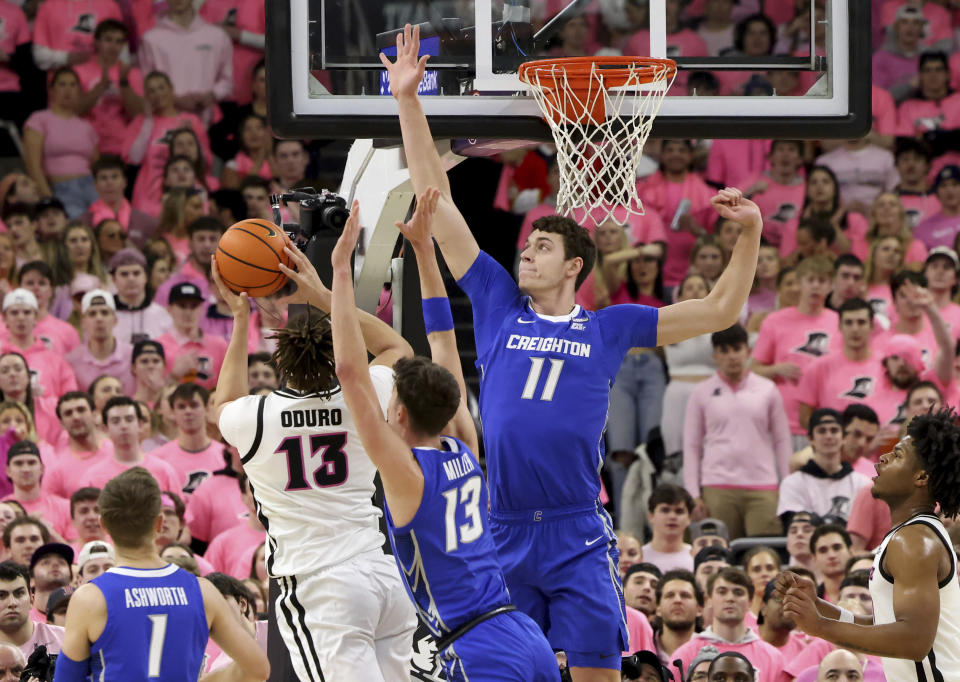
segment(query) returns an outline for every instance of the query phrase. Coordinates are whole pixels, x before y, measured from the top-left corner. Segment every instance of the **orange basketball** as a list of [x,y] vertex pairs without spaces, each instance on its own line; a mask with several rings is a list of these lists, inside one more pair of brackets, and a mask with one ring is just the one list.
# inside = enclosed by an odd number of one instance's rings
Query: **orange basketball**
[[272,223],[262,219],[247,219],[234,224],[221,237],[214,257],[222,280],[235,293],[247,292],[250,297],[267,296],[279,290],[287,281],[287,277],[278,268],[279,263],[292,268],[292,263],[284,251],[287,242],[281,229]]

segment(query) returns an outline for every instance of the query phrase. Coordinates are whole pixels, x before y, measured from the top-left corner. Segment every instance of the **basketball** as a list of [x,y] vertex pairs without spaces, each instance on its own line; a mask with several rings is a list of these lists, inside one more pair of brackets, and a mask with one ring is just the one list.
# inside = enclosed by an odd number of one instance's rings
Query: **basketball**
[[214,257],[223,282],[235,293],[245,292],[252,297],[267,296],[279,290],[287,281],[287,277],[278,269],[279,262],[291,268],[293,264],[283,250],[287,243],[280,228],[268,221],[260,219],[247,219],[234,224],[221,237]]

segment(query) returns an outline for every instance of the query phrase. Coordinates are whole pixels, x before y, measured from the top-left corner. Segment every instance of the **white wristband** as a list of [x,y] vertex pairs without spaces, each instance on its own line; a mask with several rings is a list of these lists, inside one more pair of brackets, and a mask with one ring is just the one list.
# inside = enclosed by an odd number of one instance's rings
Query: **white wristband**
[[850,611],[842,607],[838,607],[840,612],[839,618],[839,622],[844,623],[854,623],[855,621],[854,614]]

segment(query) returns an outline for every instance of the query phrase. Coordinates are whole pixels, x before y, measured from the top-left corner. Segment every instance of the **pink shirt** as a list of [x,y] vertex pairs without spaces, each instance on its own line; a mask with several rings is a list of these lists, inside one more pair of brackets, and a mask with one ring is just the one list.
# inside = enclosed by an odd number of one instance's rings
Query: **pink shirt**
[[[893,312],[893,306],[892,295],[889,284],[885,283],[869,285],[864,298],[869,302],[875,314],[883,316],[888,320]],[[879,333],[883,330],[879,325],[875,325],[875,334]]]
[[860,149],[851,150],[841,146],[815,159],[817,164],[829,167],[836,175],[840,185],[841,199],[843,203],[860,201],[869,206],[882,191],[893,189],[899,182],[899,174],[896,169],[893,155],[890,151],[874,145],[869,145]]
[[744,182],[746,178],[758,176],[769,167],[768,158],[771,144],[771,140],[747,140],[719,139],[712,142],[710,149],[705,178],[722,186],[749,187]]
[[[242,105],[251,102],[251,85],[253,69],[258,62],[264,58],[264,50],[238,43],[233,45],[233,76],[234,80],[233,99]],[[238,0],[237,4],[235,25],[237,29],[252,34],[265,35],[265,3],[260,0]]]
[[898,126],[896,106],[892,97],[889,92],[873,85],[872,90],[872,108],[873,126],[880,135],[895,135],[897,131]]
[[176,490],[188,494],[193,493],[199,485],[215,471],[224,467],[223,444],[212,440],[204,449],[196,452],[184,450],[176,439],[162,446],[153,450],[151,454],[160,458],[172,466],[180,476],[181,484]]
[[[217,101],[228,99],[233,95],[233,48],[229,37],[220,27],[211,25],[196,15],[190,25],[185,28],[166,17],[158,18],[154,27],[144,34],[139,50],[140,66],[144,73],[158,70],[170,75],[176,95],[211,92]],[[212,122],[212,111],[206,111],[204,117],[206,123]]]
[[132,210],[132,206],[126,198],[123,198],[119,209],[115,210],[111,207],[102,199],[97,199],[94,203],[89,206],[88,210],[90,214],[90,223],[95,226],[101,221],[107,219],[116,220],[120,222],[125,232],[129,230]]
[[84,119],[74,116],[67,118],[59,116],[49,109],[33,112],[23,126],[31,129],[43,136],[43,149],[42,160],[44,173],[48,176],[89,175],[91,162],[98,146],[98,137],[92,125]]
[[[670,227],[680,202],[685,198],[690,200],[691,206],[688,213],[708,232],[712,232],[717,216],[710,202],[715,192],[695,173],[687,173],[684,180],[679,183],[669,181],[658,171],[637,185],[639,194],[647,210],[657,211],[665,226]],[[695,236],[688,231],[667,229],[667,250],[664,271],[664,282],[666,286],[677,286],[689,270],[690,253],[696,240]]]
[[644,650],[649,651],[656,651],[653,629],[645,615],[641,612],[626,605],[627,626],[628,632],[628,650],[622,653],[624,656],[628,656],[635,652]]
[[860,536],[866,541],[865,549],[870,552],[880,545],[883,539],[892,527],[890,508],[886,503],[872,496],[872,482],[869,486],[865,486],[859,490],[852,503],[850,513],[847,522],[847,530]]
[[766,172],[742,181],[741,186],[745,189],[760,181],[767,182],[767,190],[755,194],[750,198],[759,206],[763,219],[763,237],[773,245],[780,247],[781,256],[789,255],[796,246],[796,228],[803,208],[805,187],[802,177],[798,176],[795,183],[787,185],[776,183]]
[[874,53],[872,60],[872,79],[874,87],[880,87],[889,91],[895,88],[909,88],[910,82],[918,73],[919,52],[909,57],[883,48]]
[[42,388],[44,397],[57,398],[68,391],[77,390],[77,382],[73,370],[61,355],[47,349],[45,345],[41,340],[37,339],[29,349],[24,350],[6,341],[0,342],[0,353],[17,352],[23,355],[27,362],[32,379]]
[[102,437],[99,448],[95,451],[79,453],[68,447],[59,450],[57,458],[54,462],[46,464],[42,483],[42,489],[46,495],[55,495],[68,500],[72,494],[82,486],[79,482],[85,473],[92,467],[103,461],[113,458],[113,446],[111,440]]
[[878,376],[883,372],[880,357],[876,354],[863,361],[852,361],[847,358],[843,351],[839,350],[816,359],[805,368],[797,389],[797,401],[813,408],[830,408],[842,412],[848,405],[856,403],[870,403]]
[[960,230],[960,215],[948,215],[938,212],[919,223],[914,230],[914,237],[922,242],[929,250],[937,246],[946,246],[953,248],[955,239]]
[[909,99],[900,104],[898,110],[899,134],[905,136],[920,136],[927,131],[943,129],[952,129],[960,127],[960,93],[954,93],[939,101],[916,99]]
[[256,550],[266,539],[265,531],[252,529],[247,521],[225,531],[212,540],[204,556],[217,571],[225,573],[241,580],[250,576],[253,557]]
[[789,461],[793,451],[788,424],[781,397],[774,382],[749,371],[737,386],[730,385],[719,373],[696,385],[687,403],[683,445],[684,486],[693,497],[702,497],[701,486],[776,490],[780,480],[789,474]]
[[202,153],[208,161],[212,158],[206,128],[197,116],[190,113],[180,113],[174,117],[153,117],[137,116],[126,128],[123,149],[124,158],[128,163],[141,165],[134,187],[132,203],[135,208],[153,216],[159,216],[162,206],[163,169],[169,157],[168,138],[169,131],[187,127],[192,128],[200,141]]
[[178,357],[196,351],[198,360],[198,372],[195,382],[209,390],[215,388],[221,367],[226,353],[227,341],[222,338],[201,333],[201,338],[197,340],[188,339],[174,329],[156,340],[164,347],[168,371],[172,369]]
[[915,228],[921,222],[925,219],[941,211],[941,206],[938,198],[932,193],[923,194],[907,193],[899,190],[897,193],[906,211],[911,227]]
[[[58,354],[63,355],[80,345],[80,337],[76,329],[71,325],[51,315],[48,314],[38,321],[34,329],[34,336],[44,343],[45,348]],[[0,341],[9,342],[10,336],[9,329],[0,321]]]
[[100,488],[108,481],[127,470],[136,466],[141,466],[147,469],[156,479],[162,490],[175,492],[178,490],[179,476],[172,466],[149,453],[144,453],[142,461],[128,463],[119,461],[114,457],[104,460],[89,468],[81,478],[80,487],[90,486]]
[[265,180],[272,181],[273,177],[269,161],[265,159],[258,170],[254,168],[254,160],[243,151],[237,153],[235,157],[227,163],[227,167],[244,177],[251,175],[257,175]]
[[120,9],[113,0],[46,0],[38,7],[34,27],[34,44],[62,52],[79,51],[93,52],[94,32],[98,23],[108,18],[124,21]]
[[49,624],[45,622],[35,622],[33,635],[20,648],[25,657],[29,658],[37,646],[42,645],[46,647],[48,654],[59,654],[64,632],[62,627]]
[[644,560],[655,565],[664,573],[670,570],[679,569],[687,570],[693,572],[693,558],[690,554],[691,545],[683,543],[683,547],[680,551],[671,553],[662,553],[653,549],[651,543],[647,543],[642,548]]
[[690,641],[678,648],[670,658],[682,660],[684,672],[686,671],[700,649],[705,646],[712,646],[717,648],[720,653],[735,651],[741,653],[750,661],[757,673],[757,682],[780,682],[780,677],[784,664],[783,656],[777,648],[763,641],[755,634],[748,630],[748,634],[741,643],[728,643],[711,634],[709,629],[701,633],[694,634]]
[[[682,29],[674,33],[667,34],[666,39],[667,45],[666,54],[667,58],[708,56],[708,49],[702,38],[695,31],[688,29]],[[650,55],[650,49],[649,30],[640,30],[633,34],[627,42],[624,48],[623,54],[630,55]],[[686,85],[689,74],[688,70],[679,69],[671,90],[679,94],[686,95]]]
[[49,528],[68,540],[76,538],[76,530],[71,523],[69,501],[61,497],[41,494],[37,499],[28,501],[18,498],[15,493],[4,498],[4,500],[14,500],[20,503],[29,515],[42,519]]
[[[826,309],[815,316],[804,315],[794,306],[770,313],[761,325],[753,355],[755,362],[768,365],[790,362],[804,370],[817,358],[823,356],[842,343],[838,329],[838,317],[836,312]],[[792,434],[805,434],[798,420],[798,382],[777,378],[776,383],[780,390]]]
[[[0,3],[0,49],[12,57],[17,48],[30,42],[31,38],[30,29],[23,11],[17,6],[9,2]],[[0,92],[20,92],[19,76],[11,67],[9,61],[0,65]]]
[[242,500],[237,478],[229,475],[212,475],[202,482],[188,499],[185,519],[193,537],[204,542],[209,542],[223,532],[234,526],[245,522],[243,515],[247,513],[247,509]]
[[97,377],[105,374],[115,377],[121,382],[125,395],[132,396],[135,391],[135,381],[131,373],[132,345],[120,340],[116,340],[114,351],[105,360],[100,360],[94,357],[86,344],[82,344],[67,354],[66,359],[74,371],[79,385],[85,387],[90,386]]
[[147,338],[156,340],[161,336],[171,331],[173,327],[173,321],[166,309],[157,303],[151,303],[135,310],[123,309],[117,309],[117,324],[114,330],[115,338],[134,343],[138,340]]
[[[131,119],[127,116],[123,104],[122,90],[119,84],[120,77],[119,73],[120,67],[118,62],[108,69],[110,84],[91,110],[85,117],[92,125],[99,137],[101,154],[109,154],[122,155],[124,150],[125,130]],[[102,69],[97,59],[93,58],[74,67],[84,91],[89,92],[102,80]],[[127,78],[130,88],[137,94],[143,97],[143,75],[139,68],[130,68]]]

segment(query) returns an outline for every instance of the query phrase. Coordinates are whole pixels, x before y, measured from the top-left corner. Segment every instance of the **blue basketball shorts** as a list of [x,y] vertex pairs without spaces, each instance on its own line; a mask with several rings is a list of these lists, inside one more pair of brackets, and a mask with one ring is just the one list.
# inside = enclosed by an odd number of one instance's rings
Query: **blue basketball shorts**
[[517,512],[492,511],[490,524],[512,601],[541,627],[553,649],[565,651],[570,667],[593,667],[620,670],[621,653],[629,647],[624,596],[618,569],[619,554],[610,517],[598,502],[590,505]]

